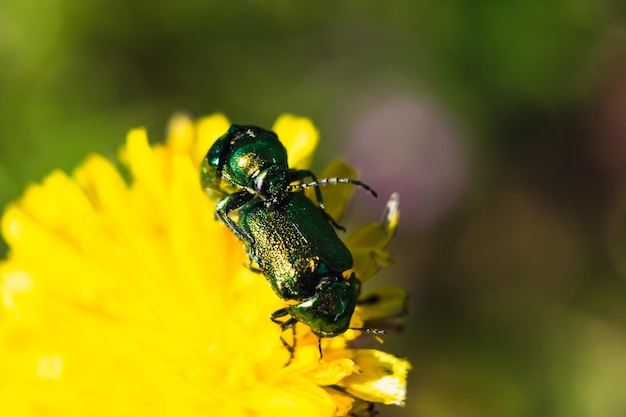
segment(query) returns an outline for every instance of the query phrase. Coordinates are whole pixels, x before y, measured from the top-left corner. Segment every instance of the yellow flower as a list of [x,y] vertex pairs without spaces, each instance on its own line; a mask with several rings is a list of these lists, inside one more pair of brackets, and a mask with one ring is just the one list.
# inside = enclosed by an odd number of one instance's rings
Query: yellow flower
[[[0,416],[299,416],[368,415],[371,402],[400,405],[404,403],[408,361],[378,350],[353,348],[350,343],[360,332],[351,330],[338,337],[322,340],[323,358],[319,358],[317,340],[308,327],[298,323],[293,361],[280,341],[281,331],[267,316],[284,305],[261,276],[243,266],[248,262],[244,249],[225,226],[214,219],[214,203],[200,190],[198,170],[201,160],[213,141],[229,128],[228,119],[218,114],[194,122],[183,116],[173,118],[166,143],[150,146],[144,128],[130,131],[119,158],[128,171],[122,174],[115,164],[99,155],[91,155],[70,177],[59,170],[48,175],[41,184],[30,185],[21,199],[7,207],[2,218],[2,232],[10,247],[8,258],[0,263]],[[368,224],[348,243],[355,256],[355,270],[366,277],[384,263],[388,254],[383,250],[395,228],[397,214],[392,204],[385,225]],[[317,141],[317,132],[308,120],[283,115],[273,127],[288,148],[292,166],[307,166]],[[388,307],[358,306],[352,324],[359,327],[365,318],[388,314]],[[343,203],[335,203],[330,209],[340,212]]]

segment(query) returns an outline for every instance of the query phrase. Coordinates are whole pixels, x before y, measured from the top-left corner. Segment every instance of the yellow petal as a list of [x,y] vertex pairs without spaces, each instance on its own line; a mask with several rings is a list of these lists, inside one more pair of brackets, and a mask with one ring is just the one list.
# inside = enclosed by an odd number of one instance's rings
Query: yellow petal
[[357,276],[362,282],[366,281],[370,278],[379,270],[380,266],[389,266],[393,261],[391,254],[384,250],[395,234],[397,228],[399,217],[399,196],[395,193],[390,197],[381,221],[368,223],[360,227],[346,238],[345,243],[353,255],[354,265],[353,269]]
[[344,358],[329,361],[325,360],[320,361],[314,371],[309,374],[312,379],[319,385],[325,386],[330,385],[334,385],[338,383],[346,377],[352,374],[355,370],[354,362],[350,359]]
[[192,160],[195,166],[199,167],[208,150],[211,146],[220,136],[224,135],[230,126],[230,123],[226,116],[220,113],[217,113],[212,115],[201,118],[196,122],[196,134],[197,140],[191,153]]
[[299,169],[305,169],[310,166],[314,150],[317,146],[319,138],[319,132],[308,118],[298,117],[288,114],[282,114],[276,121],[272,129],[278,136],[287,149],[288,155],[288,164],[290,168]]
[[403,289],[398,287],[387,287],[373,290],[360,295],[358,300],[357,307],[360,317],[365,321],[377,320],[392,317],[396,317],[406,313],[407,292]]
[[387,246],[395,234],[397,228],[399,217],[399,197],[397,193],[393,193],[388,201],[384,212],[381,221],[368,223],[362,226],[346,239],[346,245],[357,247],[359,246],[363,247],[383,249]]
[[337,408],[334,415],[338,417],[347,416],[349,412],[351,416],[353,415],[355,400],[355,398],[339,391],[337,389],[327,388],[327,390],[333,399],[333,400],[337,406]]
[[406,380],[408,372],[411,367],[407,360],[399,358],[395,356],[378,350],[366,349],[360,349],[355,351],[354,361],[360,367],[362,372],[353,374],[347,377],[340,385],[345,388],[347,392],[367,401],[398,405],[404,405],[406,397]]
[[170,120],[168,127],[168,133],[167,144],[174,152],[189,153],[195,141],[195,127],[193,122],[187,115],[180,113],[173,116]]
[[128,209],[127,185],[117,169],[110,161],[99,155],[94,155],[89,156],[83,164],[75,170],[73,176],[83,191],[88,197],[95,208],[103,212],[109,212],[121,215]]
[[[322,187],[322,192],[325,205],[325,210],[334,220],[339,221],[342,217],[350,197],[354,191],[354,186],[349,184],[333,184]],[[336,160],[324,169],[318,179],[329,178],[343,178],[356,179],[356,171],[342,161]],[[307,196],[313,201],[317,201],[313,187],[306,190]]]

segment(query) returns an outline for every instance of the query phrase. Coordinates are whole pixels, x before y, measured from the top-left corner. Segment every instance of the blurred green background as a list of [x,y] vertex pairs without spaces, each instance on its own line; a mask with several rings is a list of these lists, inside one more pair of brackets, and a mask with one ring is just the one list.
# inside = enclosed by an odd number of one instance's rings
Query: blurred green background
[[311,117],[323,133],[315,169],[342,155],[359,168],[363,179],[382,192],[378,202],[358,192],[351,209],[354,218],[378,217],[390,192],[401,192],[402,221],[394,249],[398,263],[375,278],[375,285],[402,284],[411,291],[410,310],[404,333],[386,336],[388,349],[413,361],[407,408],[382,407],[382,415],[435,417],[626,416],[626,116],[626,37],[623,2],[606,0],[342,1],[297,2],[280,0],[219,2],[210,0],[171,2],[146,1],[4,0],[0,6],[0,204],[16,199],[28,182],[37,181],[54,168],[73,169],[89,151],[113,156],[130,126],[147,125],[153,140],[162,138],[169,115],[182,109],[198,116],[221,110],[236,122],[268,126],[283,111]]

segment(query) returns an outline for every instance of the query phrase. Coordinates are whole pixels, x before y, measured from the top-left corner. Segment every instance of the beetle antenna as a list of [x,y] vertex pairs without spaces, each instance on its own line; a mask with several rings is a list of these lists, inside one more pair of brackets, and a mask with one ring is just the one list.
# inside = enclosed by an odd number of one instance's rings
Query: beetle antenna
[[347,329],[352,330],[354,330],[363,331],[369,334],[380,343],[384,343],[383,339],[380,337],[385,334],[385,331],[381,329],[371,328],[360,328],[350,327]]
[[[385,334],[385,331],[381,329],[371,328],[365,328],[349,327],[348,330],[352,330],[363,331],[371,335],[377,342],[382,344],[384,342],[381,336]],[[320,356],[320,361],[323,356],[322,347],[321,342],[322,344],[322,337],[318,337],[318,349]],[[293,358],[293,351],[290,351],[292,355]],[[281,339],[285,345],[285,341]]]
[[360,187],[364,189],[375,197],[378,197],[378,193],[371,187],[367,184],[360,181],[346,178],[331,177],[333,178],[324,178],[309,183],[289,185],[289,191],[297,191],[312,187],[318,187],[323,185],[343,183],[344,184],[352,184],[356,186]]

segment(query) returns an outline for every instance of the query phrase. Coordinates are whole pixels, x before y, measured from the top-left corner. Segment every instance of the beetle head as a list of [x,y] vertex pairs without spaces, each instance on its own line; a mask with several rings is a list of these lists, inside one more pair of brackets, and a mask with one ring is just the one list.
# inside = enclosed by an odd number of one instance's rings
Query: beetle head
[[311,327],[313,333],[320,337],[334,337],[345,332],[348,328],[353,313],[356,305],[357,292],[354,283],[355,279],[351,279],[349,283],[344,280],[336,281],[324,280],[317,286],[315,295],[300,303],[288,307],[289,314],[295,319],[304,323]]

